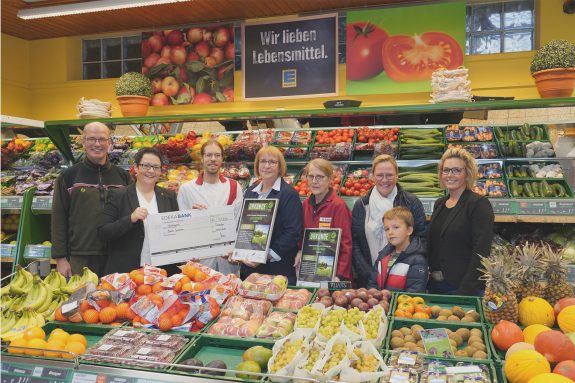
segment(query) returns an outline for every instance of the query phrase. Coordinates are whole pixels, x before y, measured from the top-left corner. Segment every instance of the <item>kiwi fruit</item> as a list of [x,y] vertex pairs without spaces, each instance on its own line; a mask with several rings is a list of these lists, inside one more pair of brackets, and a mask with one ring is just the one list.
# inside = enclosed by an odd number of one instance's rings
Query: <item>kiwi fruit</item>
[[451,339],[455,340],[458,346],[461,346],[463,343],[463,338],[456,332],[452,332],[454,333],[449,334],[450,339]]
[[420,325],[416,324],[412,326],[411,327],[412,333],[414,336],[418,335],[419,331],[425,329]]
[[471,335],[468,339],[468,343],[470,344],[478,342],[483,344],[483,342],[482,338],[479,337],[474,335]]
[[448,320],[447,319],[447,317],[443,315],[439,315],[437,318],[437,320],[444,321]]
[[452,311],[448,309],[441,309],[438,315],[441,316],[449,317],[449,316],[453,315]]
[[404,347],[408,348],[409,350],[413,350],[417,348],[417,345],[415,343],[411,342],[406,342],[404,345]]
[[452,347],[457,348],[457,344],[456,341],[450,338],[449,340],[449,344],[450,343]]
[[404,341],[402,338],[398,337],[393,337],[390,342],[390,345],[392,349],[397,349],[395,348],[403,347],[405,342]]
[[474,353],[472,357],[476,359],[487,359],[487,354],[483,351],[479,350]]
[[412,343],[416,343],[417,341],[413,335],[406,335],[404,338],[404,342],[408,343],[408,342]]
[[471,358],[472,357],[474,353],[478,351],[475,347],[472,346],[468,346],[464,348],[465,353],[466,351],[467,356]]
[[460,321],[460,318],[459,317],[455,315],[452,315],[448,317],[447,320],[450,321]]
[[397,330],[393,330],[391,333],[392,338],[403,338],[404,336],[404,335],[401,331]]
[[416,351],[420,352],[424,354],[426,353],[426,351],[424,347],[417,347]]
[[480,320],[480,315],[477,311],[473,310],[472,310],[468,312],[467,311],[466,316],[471,316],[474,320],[475,322],[479,322]]
[[400,331],[403,333],[404,337],[406,335],[411,335],[412,333],[411,329],[406,327],[402,327],[401,329],[400,327]]
[[440,306],[434,305],[435,306],[431,306],[431,315],[434,317],[438,317],[440,315],[440,311],[442,310]]
[[466,352],[463,350],[458,350],[455,352],[455,356],[462,357],[466,357],[468,356]]
[[486,347],[483,343],[476,342],[471,344],[471,346],[475,348],[479,351],[486,351]]
[[468,323],[475,322],[474,318],[470,316],[467,315],[461,318],[461,322],[466,322]]
[[466,341],[468,340],[470,336],[470,332],[469,329],[465,328],[461,328],[456,330],[456,333],[460,335],[463,340]]
[[475,328],[470,330],[470,334],[473,335],[477,336],[481,338],[483,337],[483,334],[481,330]]
[[418,340],[416,344],[418,344],[416,345],[422,348],[424,347],[424,345],[422,341],[423,340]]
[[466,314],[464,310],[459,306],[453,306],[452,310],[453,314],[454,315],[460,318],[463,318]]

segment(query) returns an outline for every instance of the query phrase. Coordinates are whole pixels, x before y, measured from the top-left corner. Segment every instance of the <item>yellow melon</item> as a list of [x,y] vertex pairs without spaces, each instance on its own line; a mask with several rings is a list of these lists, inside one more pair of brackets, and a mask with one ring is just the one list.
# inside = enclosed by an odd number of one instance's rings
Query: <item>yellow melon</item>
[[528,383],[572,383],[574,382],[570,379],[561,375],[554,373],[544,373],[539,375],[538,375],[528,381]]
[[542,332],[546,331],[550,331],[552,330],[548,327],[541,324],[535,324],[528,326],[523,330],[524,338],[525,342],[533,345],[536,337],[538,335]]
[[564,333],[568,333],[575,332],[575,305],[571,305],[561,310],[557,318],[557,321],[560,328]]
[[524,326],[528,326],[534,324],[541,324],[550,327],[554,326],[555,320],[554,309],[547,301],[541,298],[529,296],[529,297],[523,298],[519,304],[519,322]]
[[514,353],[505,361],[504,370],[506,377],[510,383],[528,383],[533,378],[538,375],[551,372],[551,368],[549,363],[543,355],[533,350],[521,350]]

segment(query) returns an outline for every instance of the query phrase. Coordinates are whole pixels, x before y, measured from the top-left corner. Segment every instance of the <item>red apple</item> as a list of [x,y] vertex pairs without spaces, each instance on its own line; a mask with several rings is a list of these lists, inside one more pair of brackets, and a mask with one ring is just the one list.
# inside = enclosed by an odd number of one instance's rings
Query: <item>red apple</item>
[[144,61],[144,65],[149,68],[155,66],[160,58],[160,55],[157,53],[151,53]]
[[186,62],[186,58],[187,54],[185,48],[184,48],[180,46],[173,46],[171,50],[170,59],[172,63],[178,65],[183,64]]
[[161,36],[157,35],[152,35],[148,40],[148,41],[153,52],[158,53],[160,52],[164,44],[163,38]]
[[230,34],[228,29],[224,27],[220,27],[214,32],[213,37],[213,41],[214,45],[218,47],[222,47],[226,45],[230,40]]
[[201,60],[200,59],[199,55],[195,52],[194,53],[193,51],[188,53],[186,61],[188,63],[193,62]]
[[163,30],[162,33],[163,36],[166,37],[174,30]]
[[172,47],[167,45],[162,47],[160,56],[163,57],[168,58],[169,60],[172,48]]
[[156,65],[165,64],[169,64],[171,63],[169,57],[160,57],[158,61],[157,60]]
[[167,96],[163,93],[155,93],[151,100],[151,105],[154,106],[160,106],[169,105],[169,100]]
[[166,40],[169,45],[176,46],[180,46],[184,41],[184,37],[181,31],[179,30],[172,30],[167,36]]
[[212,103],[212,99],[210,95],[206,93],[202,92],[195,95],[195,96],[192,103],[195,104],[208,104]]
[[205,57],[209,55],[210,49],[209,43],[206,41],[201,41],[195,46],[195,50],[198,55]]
[[188,42],[195,44],[203,40],[203,30],[202,28],[194,27],[195,28],[190,28],[186,33],[186,35]]
[[207,56],[209,57],[205,57],[204,62],[206,67],[211,68],[213,68],[216,64],[216,59],[211,56]]
[[557,316],[561,310],[567,307],[575,304],[575,297],[567,297],[560,299],[554,306],[554,310],[555,316]]
[[148,40],[142,40],[141,43],[141,57],[145,57],[144,58],[148,56],[152,53],[152,49]]
[[217,65],[223,62],[224,58],[224,53],[222,49],[215,47],[216,48],[212,48],[210,52],[210,56],[214,58],[216,61],[216,65]]
[[174,96],[178,93],[180,86],[176,79],[172,76],[166,76],[162,81],[162,92],[167,96]]
[[225,49],[225,56],[226,60],[233,60],[235,57],[235,50],[234,43],[232,42],[228,44]]
[[162,85],[161,87],[162,81],[163,80],[159,77],[155,77],[152,81],[153,93],[160,93],[162,90]]
[[212,31],[206,30],[205,29],[203,36],[203,40],[207,42],[211,41],[213,33]]
[[186,66],[180,66],[179,71],[179,73],[181,81],[187,83],[189,79],[188,73],[185,67]]

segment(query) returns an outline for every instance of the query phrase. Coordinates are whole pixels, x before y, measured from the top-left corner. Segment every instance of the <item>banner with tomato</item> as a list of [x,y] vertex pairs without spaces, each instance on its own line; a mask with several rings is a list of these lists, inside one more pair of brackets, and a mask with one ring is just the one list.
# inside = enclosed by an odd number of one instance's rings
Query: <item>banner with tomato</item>
[[440,68],[454,69],[463,65],[464,57],[466,26],[466,2],[462,0],[429,5],[405,6],[347,12],[346,51],[346,94],[351,95],[423,92],[431,90],[430,81],[432,72]]
[[226,24],[162,31],[146,32],[142,33],[141,52],[143,62],[142,73],[148,76],[152,82],[154,94],[151,101],[151,105],[158,106],[177,104],[207,104],[215,102],[233,102],[234,96],[234,24]]

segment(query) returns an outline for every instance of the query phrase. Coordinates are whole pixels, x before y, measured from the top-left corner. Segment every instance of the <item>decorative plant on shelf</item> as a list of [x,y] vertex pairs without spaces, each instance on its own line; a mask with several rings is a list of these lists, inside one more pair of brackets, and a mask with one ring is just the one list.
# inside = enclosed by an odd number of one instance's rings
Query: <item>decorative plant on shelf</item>
[[544,98],[561,97],[570,97],[575,87],[575,44],[566,40],[552,40],[546,44],[536,52],[531,64],[531,73],[536,83],[540,96]]
[[143,116],[147,114],[148,108],[153,93],[152,82],[144,75],[137,72],[128,72],[124,74],[117,80],[115,88],[117,99],[121,109],[123,116]]

